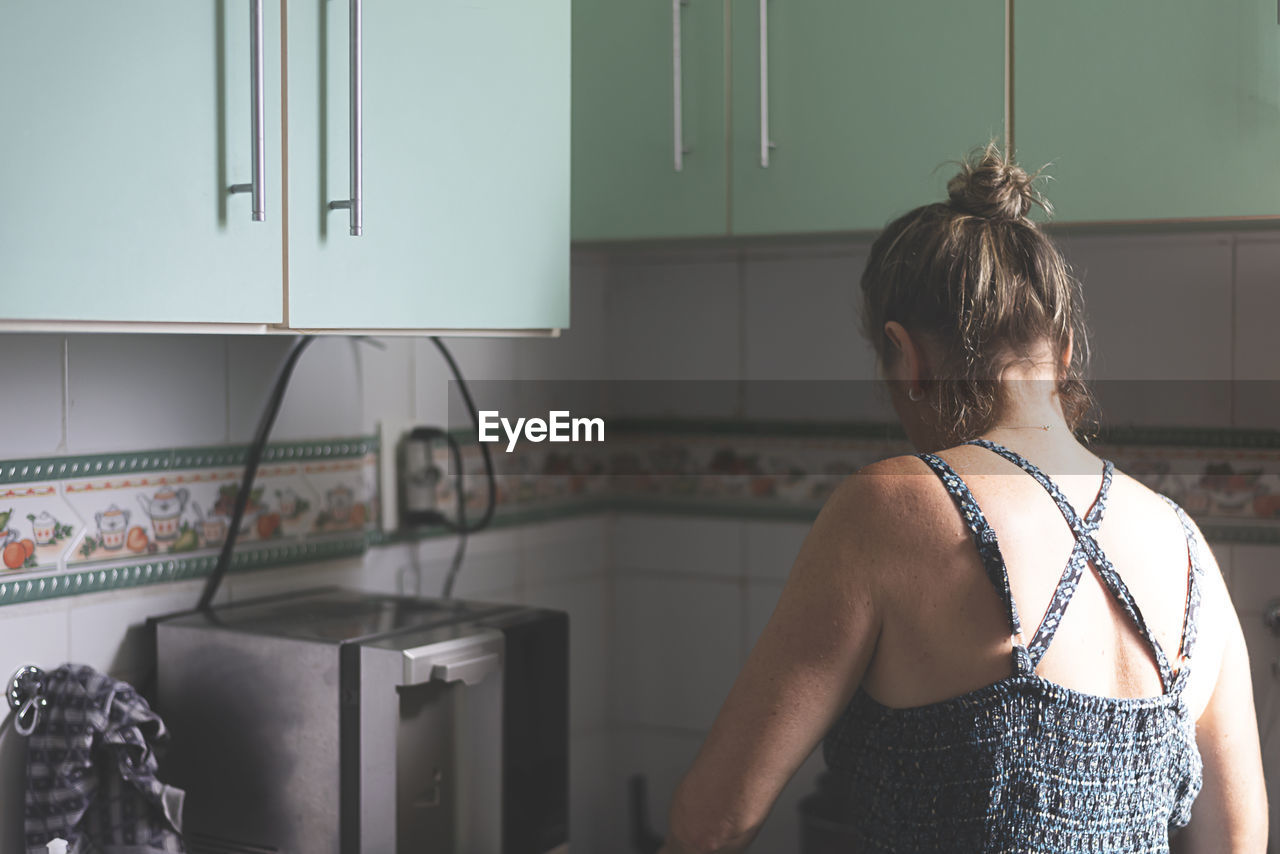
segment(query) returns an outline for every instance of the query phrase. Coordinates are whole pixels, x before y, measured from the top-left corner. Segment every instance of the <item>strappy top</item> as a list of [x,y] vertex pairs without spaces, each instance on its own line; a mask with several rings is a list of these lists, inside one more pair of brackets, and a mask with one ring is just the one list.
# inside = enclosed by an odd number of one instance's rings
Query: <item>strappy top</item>
[[[999,594],[1013,641],[1011,676],[949,700],[906,709],[885,707],[859,689],[823,742],[824,758],[846,806],[845,824],[859,851],[924,852],[1042,852],[1046,854],[1085,852],[1168,853],[1170,832],[1186,825],[1202,780],[1202,765],[1183,692],[1189,675],[1199,603],[1200,549],[1189,517],[1171,498],[1160,496],[1175,510],[1187,539],[1189,574],[1177,672],[1149,628],[1136,601],[1094,537],[1104,512],[1115,465],[1104,459],[1102,486],[1083,520],[1049,477],[1020,455],[988,439],[965,442],[987,448],[1024,469],[1048,491],[1070,527],[1076,542],[1045,613],[1029,644],[1023,641],[1022,625],[997,537],[963,480],[945,461],[933,454],[920,454],[951,495],[971,532],[985,571]],[[1051,643],[1086,566],[1090,563],[1153,652],[1163,691],[1156,697],[1114,698],[1086,694],[1040,678],[1034,671]]]

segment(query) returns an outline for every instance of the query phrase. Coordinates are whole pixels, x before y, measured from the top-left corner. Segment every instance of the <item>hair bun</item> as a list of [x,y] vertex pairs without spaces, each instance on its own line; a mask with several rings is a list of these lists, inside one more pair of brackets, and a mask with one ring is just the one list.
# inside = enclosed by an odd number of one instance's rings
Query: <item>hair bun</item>
[[961,171],[949,181],[947,187],[951,206],[958,211],[997,221],[1017,221],[1027,216],[1034,204],[1039,204],[1048,212],[1049,206],[1032,188],[1033,177],[1015,163],[1005,157],[993,141],[961,163]]

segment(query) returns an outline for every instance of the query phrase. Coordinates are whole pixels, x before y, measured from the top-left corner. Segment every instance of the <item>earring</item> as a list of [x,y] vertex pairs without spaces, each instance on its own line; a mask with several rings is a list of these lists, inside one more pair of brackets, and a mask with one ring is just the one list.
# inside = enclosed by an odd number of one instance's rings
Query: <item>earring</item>
[[920,402],[924,397],[923,391],[913,387],[909,389],[908,394],[909,399],[913,402]]

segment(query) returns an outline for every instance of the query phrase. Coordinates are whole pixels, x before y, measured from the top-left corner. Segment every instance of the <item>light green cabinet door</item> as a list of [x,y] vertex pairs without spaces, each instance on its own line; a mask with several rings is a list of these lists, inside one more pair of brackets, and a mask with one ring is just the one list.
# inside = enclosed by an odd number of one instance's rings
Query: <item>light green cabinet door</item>
[[689,0],[681,5],[668,0],[573,0],[573,237],[577,240],[597,240],[723,235],[727,232],[727,191],[724,0]]
[[[957,169],[953,163],[973,148],[1003,137],[1004,85],[1004,5],[1003,0],[895,2],[852,2],[848,0],[731,0],[733,42],[733,137],[732,232],[747,235],[878,229],[915,206],[945,199],[945,183]],[[776,146],[762,155],[762,135]],[[767,71],[762,87],[762,45]]]
[[1017,0],[1014,15],[1015,77],[1014,117],[1016,156],[1026,167],[1045,166],[1054,180],[1044,187],[1060,221],[1145,220],[1280,215],[1280,31],[1275,0],[1129,0],[1119,3],[1096,0]]
[[228,186],[252,180],[251,8],[249,0],[121,0],[109,3],[69,0],[57,4],[0,0],[0,184],[4,195],[0,208],[0,320],[116,321],[270,323],[282,318],[282,216],[280,144],[280,9],[278,0],[265,0],[263,17],[265,153],[265,221],[252,221],[250,194],[228,195]]
[[289,253],[287,282],[289,326],[302,329],[550,328],[568,326],[570,23],[569,0],[381,0],[364,4],[362,22],[363,234],[351,236],[347,210],[328,210],[329,201],[349,199],[352,129],[349,101],[350,37],[348,3],[338,0],[288,2]]

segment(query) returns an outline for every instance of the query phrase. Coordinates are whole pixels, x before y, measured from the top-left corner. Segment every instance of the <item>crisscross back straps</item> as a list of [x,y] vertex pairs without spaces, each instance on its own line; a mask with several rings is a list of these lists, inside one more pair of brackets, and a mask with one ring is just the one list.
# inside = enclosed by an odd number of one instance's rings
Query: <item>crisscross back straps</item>
[[[1038,666],[1054,637],[1081,578],[1088,559],[1083,546],[1076,540],[1057,586],[1028,649],[1033,668]],[[1113,476],[1114,466],[1110,460],[1104,460],[1104,466],[1102,482],[1098,495],[1083,520],[1083,527],[1090,533],[1096,531],[1101,521]]]
[[1103,583],[1129,615],[1140,634],[1150,647],[1156,660],[1163,689],[1167,694],[1173,687],[1173,676],[1168,660],[1162,648],[1150,630],[1137,604],[1132,595],[1094,538],[1056,485],[1037,467],[1018,454],[994,442],[984,439],[974,439],[966,443],[985,447],[1017,465],[1030,474],[1047,490],[1059,508],[1088,559],[1092,561]]
[[1176,680],[1179,688],[1188,677],[1191,667],[1192,652],[1197,638],[1198,614],[1200,603],[1200,582],[1203,571],[1200,559],[1200,540],[1196,533],[1195,527],[1186,513],[1173,499],[1161,494],[1160,496],[1176,513],[1182,526],[1188,549],[1189,572],[1180,650],[1180,666]]
[[1020,674],[1030,674],[1034,670],[1022,637],[1020,619],[1011,592],[1006,565],[1000,550],[995,532],[985,518],[967,486],[947,462],[933,454],[923,453],[916,455],[927,464],[943,482],[944,486],[957,505],[971,533],[987,574],[997,591],[1004,606],[1013,642],[1012,654],[1015,671]]

